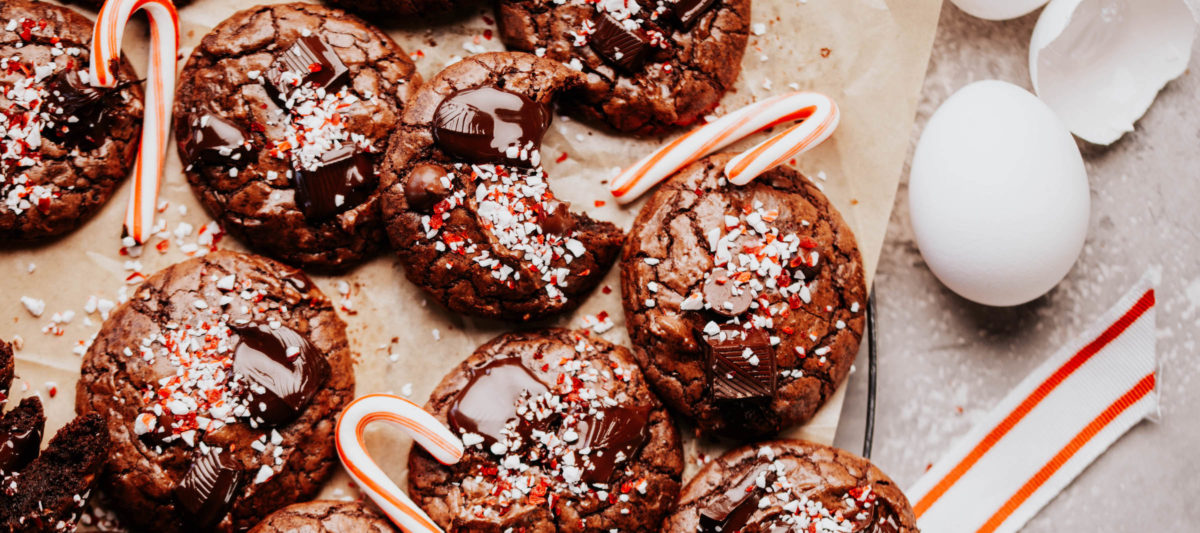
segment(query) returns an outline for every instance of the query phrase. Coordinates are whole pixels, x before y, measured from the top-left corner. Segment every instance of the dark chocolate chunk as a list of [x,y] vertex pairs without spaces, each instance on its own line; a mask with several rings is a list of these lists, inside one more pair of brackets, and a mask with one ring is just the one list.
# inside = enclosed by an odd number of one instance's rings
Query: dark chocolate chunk
[[646,407],[627,407],[616,406],[599,409],[603,416],[582,420],[576,429],[580,436],[574,447],[581,449],[591,449],[586,461],[591,464],[584,471],[582,478],[586,483],[609,483],[616,470],[616,466],[632,458],[649,439],[648,425],[650,408]]
[[370,158],[351,145],[347,144],[323,154],[316,170],[302,169],[295,174],[295,202],[309,220],[320,220],[327,219],[361,204],[367,200],[375,189],[377,179]]
[[750,288],[747,284],[735,282],[724,268],[717,268],[712,271],[702,290],[705,302],[717,313],[727,317],[737,316],[748,310],[752,302],[753,298]]
[[764,464],[758,466],[727,490],[705,504],[700,511],[700,533],[731,533],[745,527],[748,523],[749,519],[758,508],[759,494],[760,490],[757,484],[759,477],[766,475],[765,483],[774,483],[775,474],[769,470],[769,466]]
[[79,70],[59,70],[46,82],[46,88],[50,94],[46,102],[56,119],[45,122],[43,133],[51,139],[57,142],[74,145],[82,149],[89,150],[101,145],[108,134],[111,125],[112,113],[106,100],[114,96],[130,83],[123,83],[111,88],[94,87],[82,79]]
[[177,504],[186,514],[189,519],[196,521],[191,525],[193,530],[203,530],[217,524],[227,513],[244,475],[239,465],[223,450],[211,447],[206,454],[198,454],[194,459],[188,471],[174,488],[174,497]]
[[535,166],[529,157],[522,159],[520,152],[526,152],[527,148],[538,149],[551,120],[551,114],[546,106],[520,94],[492,87],[480,87],[456,92],[441,102],[435,112],[433,134],[437,145],[449,155],[478,163],[509,163],[521,166]]
[[713,6],[716,0],[666,0],[662,3],[667,7],[666,15],[669,20],[683,30],[690,30],[701,17],[706,12]]
[[28,397],[21,401],[16,408],[0,418],[0,473],[12,473],[20,470],[36,459],[39,454],[45,420],[40,401],[35,397]]
[[575,226],[575,218],[570,212],[568,203],[557,200],[549,200],[545,206],[545,211],[540,218],[540,225],[545,232],[560,235],[567,235]]
[[[448,417],[451,427],[459,433],[473,433],[482,436],[487,445],[504,439],[501,431],[509,421],[518,418],[517,411],[519,404],[529,398],[542,395],[550,389],[536,378],[522,363],[520,358],[507,358],[494,361],[480,368],[471,370],[468,382],[451,405]],[[526,425],[525,431],[531,431],[535,425]]]
[[248,145],[248,136],[242,128],[212,113],[206,113],[195,118],[191,124],[187,135],[182,146],[182,155],[185,165],[199,163],[222,164],[235,164],[246,161],[250,152]]
[[265,75],[268,82],[267,87],[272,96],[282,104],[287,101],[295,87],[308,86],[333,92],[345,86],[350,82],[349,70],[329,44],[317,34],[304,37],[300,37],[290,48],[277,56]]
[[596,27],[595,32],[590,36],[589,43],[598,54],[616,66],[628,72],[635,72],[641,69],[650,51],[650,43],[640,30],[630,30],[607,14],[601,14],[595,19]]
[[775,357],[768,334],[760,328],[745,329],[740,325],[725,324],[717,336],[704,336],[708,360],[707,368],[710,394],[714,400],[769,400],[774,398],[777,390]]
[[301,334],[285,326],[273,328],[265,324],[250,324],[232,328],[239,338],[234,355],[234,372],[248,380],[249,409],[251,413],[269,425],[280,425],[292,420],[302,412],[308,403],[329,377],[330,367],[324,356]]
[[410,208],[421,210],[426,210],[431,208],[445,197],[449,191],[447,187],[443,182],[443,178],[447,176],[447,171],[441,166],[428,163],[422,163],[414,167],[409,173],[405,188],[405,197]]
[[281,274],[281,279],[296,290],[302,293],[307,293],[313,287],[313,283],[310,277],[300,269],[293,268],[289,268]]

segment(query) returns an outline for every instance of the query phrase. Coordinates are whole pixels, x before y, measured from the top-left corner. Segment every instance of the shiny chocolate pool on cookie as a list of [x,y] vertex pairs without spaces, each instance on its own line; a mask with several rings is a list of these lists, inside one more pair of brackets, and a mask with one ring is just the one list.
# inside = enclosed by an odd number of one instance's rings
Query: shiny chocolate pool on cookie
[[807,421],[843,381],[856,354],[863,327],[866,296],[861,260],[852,231],[816,186],[791,168],[776,168],[743,187],[726,182],[722,171],[729,155],[717,155],[691,165],[660,186],[638,214],[622,257],[622,297],[635,355],[651,383],[671,407],[696,422],[702,432],[743,439],[775,433],[787,427]]
[[627,350],[577,331],[548,330],[503,335],[484,345],[448,375],[435,390],[427,408],[461,437],[468,450],[461,463],[445,467],[417,447],[410,456],[410,493],[438,524],[450,531],[642,531],[656,528],[677,494],[683,464],[680,438],[664,407],[651,395]]
[[85,356],[76,397],[77,412],[104,417],[115,450],[106,468],[103,486],[125,521],[140,529],[160,531],[245,531],[277,508],[315,495],[335,464],[333,438],[335,417],[353,395],[354,379],[345,328],[328,300],[304,274],[291,267],[257,256],[221,251],[171,266],[149,277],[126,303],[112,312]]
[[677,509],[665,520],[662,530],[666,533],[719,533],[723,532],[768,533],[806,532],[813,533],[917,533],[914,514],[906,497],[893,481],[866,460],[847,452],[823,445],[795,440],[780,440],[747,446],[731,451],[704,466],[683,490]]
[[551,106],[556,95],[582,84],[581,75],[561,65],[526,54],[496,53],[474,56],[446,68],[415,94],[389,149],[381,179],[382,206],[389,237],[405,267],[408,278],[451,309],[466,314],[520,321],[532,320],[571,310],[593,289],[615,260],[623,235],[616,226],[574,212],[552,192],[552,181],[542,166],[541,141],[552,120]]

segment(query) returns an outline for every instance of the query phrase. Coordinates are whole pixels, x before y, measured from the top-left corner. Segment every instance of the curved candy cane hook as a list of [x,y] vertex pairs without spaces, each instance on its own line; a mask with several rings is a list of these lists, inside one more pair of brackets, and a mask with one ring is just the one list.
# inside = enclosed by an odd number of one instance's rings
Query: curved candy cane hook
[[820,144],[832,134],[840,121],[840,112],[836,103],[828,96],[812,92],[796,92],[773,97],[741,108],[676,139],[625,170],[610,182],[610,192],[622,203],[630,202],[685,166],[751,134],[780,124],[802,121],[730,160],[725,169],[726,177],[735,185],[744,185],[762,173]]
[[340,460],[357,485],[377,504],[394,523],[407,533],[442,533],[441,529],[395,484],[371,458],[365,449],[364,434],[366,426],[376,421],[387,421],[401,426],[420,445],[443,464],[454,464],[462,458],[464,447],[460,440],[431,415],[413,402],[401,397],[385,394],[372,394],[355,399],[340,415],[336,430],[336,443]]
[[143,243],[153,229],[153,222],[169,133],[169,127],[176,82],[175,71],[179,42],[178,16],[172,0],[107,0],[101,10],[94,29],[90,66],[90,83],[103,87],[114,87],[117,81],[115,69],[119,65],[122,39],[127,22],[134,12],[145,9],[150,19],[151,47],[145,96],[145,110],[141,141],[134,172],[134,185],[126,213],[124,224],[125,235],[130,237],[138,244]]

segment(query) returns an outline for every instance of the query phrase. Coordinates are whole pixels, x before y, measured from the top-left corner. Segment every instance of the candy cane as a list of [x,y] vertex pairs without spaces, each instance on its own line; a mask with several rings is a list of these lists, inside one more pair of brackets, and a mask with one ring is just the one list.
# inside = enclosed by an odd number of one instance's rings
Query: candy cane
[[802,121],[730,160],[725,167],[725,175],[735,185],[744,185],[762,173],[820,144],[832,134],[841,119],[837,104],[828,96],[811,92],[794,92],[773,97],[739,109],[680,137],[628,168],[610,182],[610,192],[622,203],[630,202],[666,178],[693,162],[755,132],[781,124]]
[[100,11],[94,30],[90,66],[90,77],[94,86],[113,87],[118,82],[115,70],[119,64],[121,55],[121,41],[127,22],[134,12],[145,9],[150,19],[151,43],[152,51],[149,62],[142,136],[134,171],[134,186],[127,209],[124,224],[125,234],[141,245],[152,230],[169,132],[169,125],[175,89],[175,69],[179,44],[178,16],[174,4],[169,0],[107,0]]
[[340,415],[336,430],[336,445],[341,462],[353,479],[398,527],[408,533],[442,533],[441,529],[395,484],[371,458],[365,448],[364,433],[366,426],[375,421],[383,420],[398,424],[407,431],[414,440],[443,464],[454,464],[462,458],[464,447],[460,440],[431,415],[413,402],[401,397],[385,394],[372,394],[355,399]]

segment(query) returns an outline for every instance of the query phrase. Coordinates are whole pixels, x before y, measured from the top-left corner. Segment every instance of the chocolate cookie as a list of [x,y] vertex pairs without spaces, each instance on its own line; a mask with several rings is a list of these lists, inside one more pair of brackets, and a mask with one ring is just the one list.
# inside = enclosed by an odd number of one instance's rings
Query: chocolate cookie
[[141,88],[130,65],[122,59],[116,88],[93,88],[89,83],[89,62],[93,23],[70,9],[47,3],[27,0],[6,0],[0,4],[0,202],[0,243],[43,240],[78,228],[99,210],[133,166],[138,143],[143,109]]
[[572,0],[501,0],[496,3],[499,33],[507,47],[560,61],[586,74],[587,84],[564,101],[567,111],[592,121],[603,122],[620,131],[652,135],[693,124],[716,107],[724,93],[732,86],[740,71],[750,25],[750,0],[658,0],[616,1]]
[[344,326],[329,301],[302,272],[263,257],[220,251],[168,267],[147,279],[106,321],[83,359],[75,409],[81,414],[96,413],[104,417],[115,448],[105,470],[105,491],[117,505],[124,522],[142,530],[173,532],[187,529],[225,532],[247,530],[279,507],[314,496],[336,464],[333,436],[337,414],[352,398],[354,387],[352,361]]
[[417,446],[409,459],[409,493],[434,521],[450,532],[509,532],[647,531],[656,529],[678,493],[683,465],[681,439],[667,411],[650,392],[627,350],[581,332],[558,329],[502,335],[482,346],[438,384],[426,408],[462,437],[467,450],[462,462],[445,467]]
[[615,225],[570,212],[568,204],[555,198],[540,162],[540,142],[552,119],[550,105],[557,94],[581,86],[584,77],[560,64],[521,53],[489,53],[469,57],[445,69],[415,93],[390,144],[381,178],[382,206],[388,234],[410,280],[454,311],[493,318],[529,320],[573,309],[602,278],[618,255],[623,235]]
[[405,99],[420,79],[409,56],[383,32],[342,11],[305,3],[259,6],[235,14],[206,35],[181,73],[175,113],[175,136],[188,178],[203,204],[226,230],[259,251],[295,265],[327,270],[346,269],[381,249],[384,238],[378,207],[377,166],[390,132],[398,123]]
[[770,434],[809,420],[845,378],[856,354],[863,329],[866,294],[861,257],[851,230],[816,186],[790,167],[774,168],[746,186],[732,186],[721,176],[729,155],[716,155],[691,165],[660,186],[637,216],[621,261],[621,286],[627,326],[639,364],[666,403],[696,423],[701,431],[745,439]]
[[[40,400],[34,396],[23,399],[18,406],[0,417],[0,502],[0,530],[12,533],[23,532],[73,531],[108,455],[109,439],[102,420],[94,415],[78,417],[59,430],[44,450],[39,450],[46,420]],[[0,410],[5,406],[13,376],[14,363],[11,347],[0,339]]]
[[918,533],[915,516],[906,497],[890,478],[866,460],[853,454],[823,445],[797,440],[780,440],[747,446],[728,452],[705,466],[685,487],[677,508],[664,524],[663,533],[714,533],[721,532],[766,533],[780,531],[801,531],[819,533]]
[[392,533],[397,530],[376,511],[359,502],[314,501],[291,505],[273,513],[253,529],[249,533]]

